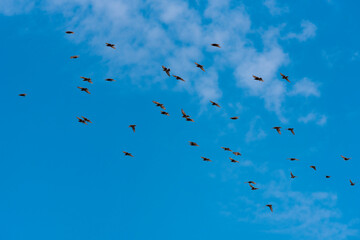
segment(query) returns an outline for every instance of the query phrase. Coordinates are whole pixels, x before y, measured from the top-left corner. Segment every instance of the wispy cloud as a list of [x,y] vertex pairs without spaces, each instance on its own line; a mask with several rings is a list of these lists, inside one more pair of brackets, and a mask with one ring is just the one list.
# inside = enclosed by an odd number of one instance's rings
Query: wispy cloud
[[316,33],[317,29],[316,25],[309,21],[305,20],[304,20],[301,22],[302,32],[298,33],[290,33],[285,37],[288,39],[296,39],[302,42],[307,40],[316,36]]
[[272,15],[279,15],[283,13],[289,12],[289,11],[288,7],[280,7],[276,0],[265,0],[264,3],[264,4],[269,10]]
[[320,97],[319,84],[316,83],[307,78],[303,78],[302,80],[296,82],[293,87],[291,91],[290,90],[289,95],[299,95],[307,97],[312,96],[313,96]]
[[313,112],[311,112],[304,116],[298,118],[298,122],[304,123],[306,124],[311,122],[315,122],[318,125],[322,126],[326,124],[327,122],[327,117],[326,115]]

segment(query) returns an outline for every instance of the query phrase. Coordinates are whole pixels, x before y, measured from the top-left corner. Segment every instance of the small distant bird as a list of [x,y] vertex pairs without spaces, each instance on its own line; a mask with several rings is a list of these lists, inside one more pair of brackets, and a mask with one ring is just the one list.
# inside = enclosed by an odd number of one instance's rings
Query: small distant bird
[[186,121],[194,122],[194,120],[190,118],[186,118]]
[[170,77],[170,68],[164,67],[166,66],[162,66],[163,71],[167,73],[166,74]]
[[114,49],[115,49],[115,44],[108,43],[104,43],[107,44],[105,45]]
[[220,147],[226,151],[231,151],[231,149],[227,147]]
[[256,183],[252,181],[248,181],[244,183],[248,183],[250,185],[251,184],[255,184],[256,186]]
[[123,151],[123,152],[125,155],[126,156],[134,157],[131,153]]
[[235,116],[237,117],[232,117],[229,119],[236,120],[240,117]]
[[268,204],[264,206],[270,207],[268,208],[272,211],[270,212],[273,212],[273,209],[271,204]]
[[28,94],[24,93],[19,94],[17,95],[20,96],[24,97]]
[[211,162],[211,160],[210,159],[205,157],[200,157],[204,160],[202,161],[207,161]]
[[78,117],[75,117],[79,120],[77,121],[81,123],[87,124],[87,122],[85,120]]
[[151,101],[155,104],[157,104],[155,105],[163,109],[163,110],[167,110],[166,109],[163,104],[160,103],[156,101]]
[[291,178],[296,178],[298,176],[294,176],[292,172],[290,172],[291,176]]
[[350,180],[350,185],[353,186],[356,184]]
[[161,114],[168,116],[169,116],[169,113],[164,111],[161,111]]
[[106,78],[105,81],[112,82],[116,81],[115,80],[111,78]]
[[83,77],[79,77],[83,79],[83,81],[84,81],[88,82],[92,84],[93,83],[91,79],[92,78]]
[[197,143],[189,141],[190,146],[199,146]]
[[251,188],[251,190],[257,190],[260,189],[253,186],[250,184],[249,185]]
[[203,69],[203,65],[201,65],[195,62],[196,66],[197,67],[201,69],[201,70],[205,72],[204,67]]
[[263,82],[263,79],[260,77],[258,77],[254,75],[252,75],[254,79],[255,80]]
[[237,156],[241,156],[241,153],[239,152],[233,152],[233,154]]
[[314,169],[316,172],[316,166],[310,166],[310,168]]
[[294,128],[290,128],[286,129],[288,130],[294,135],[295,135],[294,130]]
[[82,117],[86,123],[87,122],[92,123],[91,120],[83,116]]
[[288,158],[288,160],[293,161],[299,161],[299,159],[295,158]]
[[79,55],[73,55],[75,56],[71,56],[70,59],[75,59],[79,58]]
[[221,48],[219,44],[215,43],[214,43],[210,45],[216,47]]
[[327,176],[329,175],[325,176],[327,178],[331,178],[331,176]]
[[88,89],[89,88],[78,87],[76,87],[82,90],[80,91],[85,91],[86,93],[91,94]]
[[351,158],[344,157],[343,155],[340,156],[346,161],[350,160]]
[[231,162],[235,163],[239,163],[240,162],[230,157],[228,158],[232,161]]
[[186,118],[190,118],[190,115],[187,115],[182,108],[181,111],[183,116],[181,117]]
[[72,31],[67,31],[64,33],[69,34],[74,34],[74,32]]
[[131,127],[134,133],[135,131],[135,129],[136,125],[129,125],[130,129]]
[[215,106],[219,107],[221,106],[217,103],[210,100],[210,101],[214,107]]
[[174,75],[171,75],[176,78],[176,80],[184,81],[185,83],[185,80],[178,76]]
[[284,79],[289,82],[290,82],[288,78],[289,77],[281,73],[279,74],[283,77],[281,78]]
[[280,135],[281,133],[281,129],[280,131],[281,127],[273,127],[274,130],[275,128]]

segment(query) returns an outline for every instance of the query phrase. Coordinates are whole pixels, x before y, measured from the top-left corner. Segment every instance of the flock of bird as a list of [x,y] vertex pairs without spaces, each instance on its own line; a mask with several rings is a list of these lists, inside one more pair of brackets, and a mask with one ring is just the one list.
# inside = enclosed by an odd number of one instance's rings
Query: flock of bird
[[[171,69],[164,66],[161,67],[168,77],[173,76],[177,80],[185,82],[185,80],[179,76],[170,74]],[[156,107],[160,107],[161,109],[160,113],[167,116],[171,115],[166,111],[165,105],[156,101],[153,101]],[[80,123],[85,124],[92,123],[91,120],[83,116],[79,117],[76,117]],[[182,117],[187,121],[194,122],[190,115],[186,114],[184,110],[181,108]],[[232,152],[235,156],[239,156],[243,155],[239,152],[236,152],[227,147],[220,147],[225,151]],[[259,188],[255,187],[256,183],[253,181],[248,181],[244,183],[246,183],[250,186],[251,190],[258,190]],[[84,81],[93,84],[91,78],[81,76],[80,78]],[[263,78],[253,75],[252,74],[253,80],[264,82]],[[200,64],[195,62],[196,67],[205,72],[204,66]],[[82,91],[91,94],[88,88],[84,87],[77,87]],[[281,77],[288,82],[290,82],[289,77],[281,73],[280,72]],[[105,43],[106,46],[116,50],[115,44]],[[267,204],[263,207],[268,207],[272,213],[273,211],[273,204]],[[273,127],[279,135],[282,127],[278,126]],[[221,108],[219,104],[215,102],[210,100],[211,105]],[[134,134],[136,131],[136,125],[133,124],[128,126],[133,130]],[[201,156],[202,160],[208,162],[213,161],[209,158]],[[123,152],[125,156],[134,157],[131,153],[124,151]],[[291,132],[292,135],[295,135],[294,128],[287,128],[287,130]],[[199,147],[197,143],[189,141],[189,145]],[[239,161],[229,157],[231,163],[239,163]],[[352,158],[345,157],[341,154],[341,158],[346,161],[350,160]],[[210,46],[221,48],[220,44],[214,43]],[[104,81],[113,82],[116,81],[111,78],[108,78]],[[70,57],[71,59],[75,59],[79,58],[78,54]],[[294,179],[296,176],[290,171],[290,178]],[[300,161],[296,158],[288,158],[288,160],[293,161]],[[66,31],[65,34],[74,34],[74,31]],[[236,116],[234,117],[230,117],[231,121],[240,118]],[[316,166],[312,165],[309,167],[316,171],[317,170]],[[22,97],[27,96],[26,92],[18,95]],[[350,179],[350,185],[353,186],[356,184]],[[330,178],[332,177],[326,174],[325,178]]]

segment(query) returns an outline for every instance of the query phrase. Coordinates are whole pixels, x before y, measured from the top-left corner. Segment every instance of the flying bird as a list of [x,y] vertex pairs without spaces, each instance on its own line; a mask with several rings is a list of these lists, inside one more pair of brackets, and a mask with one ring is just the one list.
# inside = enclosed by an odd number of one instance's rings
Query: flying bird
[[230,157],[228,158],[232,161],[231,162],[235,163],[239,163],[240,162]]
[[162,66],[163,71],[167,73],[166,74],[170,77],[170,68],[164,67],[166,66]]
[[106,78],[105,81],[112,82],[116,81],[115,80],[111,78]]
[[123,152],[125,155],[126,156],[134,157],[131,153],[123,151]]
[[270,207],[268,208],[272,211],[270,212],[273,212],[273,209],[271,204],[268,204],[264,206]]
[[294,128],[290,128],[286,129],[288,130],[294,135],[295,135],[294,130]]
[[233,152],[233,154],[237,156],[241,156],[241,153],[239,152]]
[[226,151],[231,151],[231,149],[227,147],[220,147]]
[[196,66],[197,67],[201,69],[201,70],[205,72],[204,67],[203,69],[203,65],[201,65],[195,62]]
[[252,75],[254,79],[255,80],[259,81],[264,82],[262,78],[260,77],[258,77],[254,75]]
[[72,31],[67,31],[64,33],[69,34],[74,34],[74,32]]
[[75,56],[71,56],[70,59],[75,59],[79,58],[79,55],[73,55]]
[[200,157],[204,160],[202,161],[207,161],[211,162],[211,160],[210,159],[205,157]]
[[232,117],[229,119],[236,120],[240,117],[235,116],[237,117]]
[[92,78],[83,77],[79,77],[83,79],[83,81],[84,81],[88,82],[92,84],[93,83],[91,79]]
[[28,94],[24,93],[19,94],[17,95],[20,96],[24,97]]
[[189,141],[190,146],[199,146],[197,143]]
[[211,104],[214,106],[220,107],[221,106],[217,103],[210,100]]
[[273,127],[274,130],[275,128],[280,135],[281,133],[281,129],[280,131],[281,127]]
[[129,125],[130,129],[131,127],[134,133],[135,131],[135,129],[136,125]]
[[87,124],[87,122],[85,120],[78,117],[75,117],[79,120],[77,121],[81,123]]
[[167,110],[166,109],[163,104],[160,103],[156,101],[151,101],[155,104],[157,104],[155,105],[163,109],[163,110]]
[[251,188],[251,190],[257,190],[260,189],[253,186],[250,184],[249,185]]
[[85,91],[86,93],[91,94],[88,89],[89,88],[78,87],[76,87],[82,90],[80,91]]
[[351,178],[350,181],[350,185],[353,186],[355,185],[355,183],[351,181]]
[[116,49],[115,46],[115,44],[108,43],[104,43],[107,44],[105,45],[114,49]]
[[316,172],[316,166],[310,166],[310,168],[314,169]]
[[291,178],[296,178],[298,176],[294,176],[292,172],[290,172],[291,176]]
[[346,161],[350,160],[351,158],[344,157],[343,155],[340,156]]
[[284,79],[289,82],[290,82],[288,78],[289,77],[281,73],[279,74],[283,77],[281,78]]
[[168,116],[169,116],[169,113],[164,111],[161,111],[161,114]]
[[327,178],[331,178],[331,176],[327,176],[329,175],[325,176]]
[[216,47],[221,48],[219,44],[215,43],[214,43],[210,45]]
[[178,76],[174,75],[171,75],[176,78],[176,80],[184,81],[185,83],[185,80]]
[[186,118],[186,121],[194,122],[194,120],[190,118]]
[[91,120],[83,116],[82,117],[86,123],[87,122],[92,123]]
[[244,183],[248,183],[250,185],[251,184],[255,184],[256,186],[256,183],[252,181],[248,181]]
[[299,159],[295,158],[288,158],[288,160],[293,161],[299,161]]
[[181,117],[186,118],[190,118],[190,115],[187,115],[182,108],[181,111],[183,116]]

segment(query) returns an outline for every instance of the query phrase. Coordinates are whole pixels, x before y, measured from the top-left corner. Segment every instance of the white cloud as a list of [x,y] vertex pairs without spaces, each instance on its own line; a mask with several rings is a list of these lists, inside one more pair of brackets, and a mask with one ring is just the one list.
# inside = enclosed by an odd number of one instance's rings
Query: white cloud
[[249,130],[246,134],[246,139],[245,137],[246,142],[251,142],[261,140],[265,138],[266,138],[267,134],[266,133],[261,127],[259,121],[262,119],[258,116],[257,116],[251,121]]
[[318,125],[322,126],[326,124],[327,122],[327,116],[325,115],[312,112],[304,116],[298,118],[298,122],[301,122],[306,124],[311,122],[315,122]]
[[272,15],[279,15],[283,13],[285,13],[289,11],[288,7],[279,7],[279,6],[276,0],[265,0],[264,3],[264,4],[269,10]]
[[303,79],[295,83],[292,89],[293,90],[289,92],[289,95],[299,95],[307,97],[312,96],[320,97],[320,92],[318,88],[319,86],[318,84],[314,82],[307,78],[303,78]]
[[286,39],[296,39],[302,42],[307,40],[316,36],[316,33],[317,29],[316,25],[307,20],[303,20],[301,23],[302,31],[301,33],[289,33],[286,37]]

